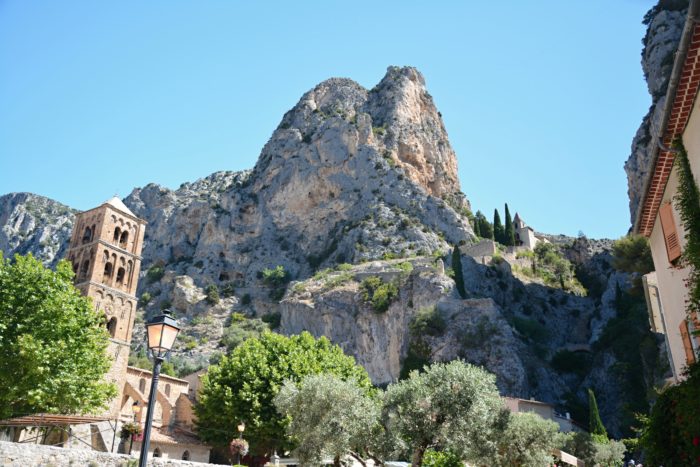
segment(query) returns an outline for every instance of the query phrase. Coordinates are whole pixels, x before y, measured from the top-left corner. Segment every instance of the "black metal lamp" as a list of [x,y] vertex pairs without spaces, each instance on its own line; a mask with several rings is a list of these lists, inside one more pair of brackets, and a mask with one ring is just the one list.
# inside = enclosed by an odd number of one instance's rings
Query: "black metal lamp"
[[154,317],[146,323],[148,342],[148,347],[154,359],[154,367],[145,423],[141,450],[139,462],[139,467],[146,467],[148,453],[150,446],[150,435],[154,409],[156,400],[157,386],[162,363],[169,353],[180,330],[177,321],[168,314],[166,309],[162,315]]

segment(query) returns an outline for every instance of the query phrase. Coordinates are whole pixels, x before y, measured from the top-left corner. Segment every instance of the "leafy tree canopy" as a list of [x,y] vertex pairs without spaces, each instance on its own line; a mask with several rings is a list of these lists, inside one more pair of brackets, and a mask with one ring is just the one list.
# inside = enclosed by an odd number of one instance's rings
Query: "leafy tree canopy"
[[615,269],[631,273],[637,273],[642,275],[654,270],[654,266],[648,241],[646,237],[639,235],[629,235],[619,239],[613,243],[613,257],[614,255],[613,265]]
[[534,413],[517,413],[511,415],[504,435],[500,438],[498,450],[495,461],[492,465],[503,466],[536,467],[553,464],[552,450],[560,445],[559,428],[558,423],[543,418]]
[[246,424],[245,436],[250,442],[252,454],[270,453],[272,449],[284,450],[293,446],[285,433],[289,419],[279,415],[273,401],[287,379],[297,384],[308,375],[327,373],[333,374],[344,380],[352,380],[365,391],[370,391],[372,386],[366,371],[355,363],[353,358],[345,355],[337,345],[332,345],[324,336],[317,340],[307,332],[289,337],[265,331],[260,337],[248,339],[227,356],[223,356],[219,364],[211,366],[203,378],[199,404],[195,405],[199,435],[206,441],[219,446],[225,445],[235,436],[237,424],[243,420]]
[[334,460],[334,465],[339,466],[341,457],[349,453],[361,461],[367,453],[372,437],[372,427],[377,425],[379,416],[379,401],[369,396],[366,390],[358,386],[356,382],[351,380],[345,381],[337,376],[329,374],[307,376],[298,387],[293,381],[287,381],[273,401],[281,414],[292,417],[287,432],[297,444],[296,455],[303,465],[318,465],[325,456]]
[[72,281],[74,274],[68,261],[59,262],[55,271],[46,268],[31,255],[24,256],[16,255],[13,261],[3,258],[0,252],[0,419],[41,412],[58,413],[93,413],[104,407],[107,401],[116,394],[116,387],[103,379],[110,366],[110,361],[105,351],[108,343],[108,334],[103,325],[103,317],[93,309],[90,299],[83,296],[74,287]]
[[385,396],[383,411],[383,422],[389,432],[393,433],[397,439],[412,451],[412,463],[414,467],[420,466],[426,450],[430,448],[448,450],[467,460],[478,460],[492,455],[495,450],[498,430],[506,426],[508,415],[495,384],[495,376],[478,367],[456,360],[449,363],[436,363],[428,367],[421,373],[413,370],[408,378],[388,387]]

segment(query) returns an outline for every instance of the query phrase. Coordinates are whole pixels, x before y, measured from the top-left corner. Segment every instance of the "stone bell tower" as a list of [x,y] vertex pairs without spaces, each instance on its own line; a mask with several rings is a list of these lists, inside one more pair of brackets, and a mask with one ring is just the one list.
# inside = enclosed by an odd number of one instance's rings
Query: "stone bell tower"
[[126,374],[131,340],[135,317],[137,301],[135,294],[138,283],[145,226],[146,222],[135,216],[118,197],[114,197],[98,207],[77,214],[66,258],[72,263],[75,274],[75,286],[86,296],[91,297],[96,310],[104,313],[106,326],[110,336],[108,352],[113,361],[106,378],[116,383],[118,391],[117,397],[110,403],[109,414],[118,416]]

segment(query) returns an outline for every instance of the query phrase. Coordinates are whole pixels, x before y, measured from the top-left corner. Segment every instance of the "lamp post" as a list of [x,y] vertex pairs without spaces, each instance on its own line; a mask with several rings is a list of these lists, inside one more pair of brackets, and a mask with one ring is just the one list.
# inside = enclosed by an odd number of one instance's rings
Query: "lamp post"
[[[242,421],[237,425],[237,429],[239,433],[239,439],[242,439],[242,436],[245,429],[245,423]],[[240,449],[237,456],[238,457],[237,462],[238,465],[240,465],[241,458]]]
[[[133,423],[137,423],[137,417],[141,409],[141,408],[138,401],[136,401],[132,404],[133,422]],[[129,455],[130,455],[132,451],[134,434],[132,431],[130,438],[130,440]]]
[[150,391],[139,463],[139,467],[146,467],[149,448],[151,427],[156,399],[157,386],[162,363],[171,350],[177,335],[180,329],[176,320],[168,315],[166,310],[162,315],[154,317],[146,324],[148,340],[148,349],[150,350],[154,360],[154,364],[152,380]]

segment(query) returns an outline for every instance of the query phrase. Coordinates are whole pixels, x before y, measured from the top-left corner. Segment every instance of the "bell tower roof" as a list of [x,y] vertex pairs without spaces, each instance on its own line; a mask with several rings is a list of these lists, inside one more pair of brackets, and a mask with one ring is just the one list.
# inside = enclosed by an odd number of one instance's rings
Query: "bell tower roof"
[[137,217],[116,195],[102,204],[108,204],[120,211],[133,217]]

